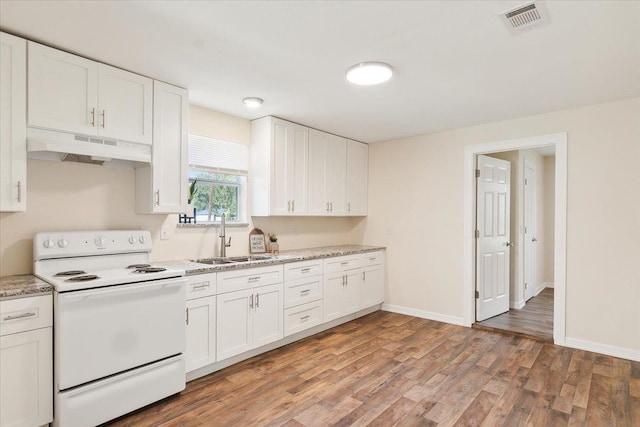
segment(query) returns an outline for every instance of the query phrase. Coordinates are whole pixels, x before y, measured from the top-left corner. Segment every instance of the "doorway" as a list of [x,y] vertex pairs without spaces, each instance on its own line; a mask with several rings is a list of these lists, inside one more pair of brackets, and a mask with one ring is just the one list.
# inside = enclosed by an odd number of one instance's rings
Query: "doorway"
[[[475,281],[476,277],[475,264],[475,228],[476,224],[475,159],[480,154],[495,153],[544,147],[555,147],[555,164],[553,168],[555,181],[555,190],[553,216],[554,229],[553,242],[553,272],[554,290],[539,296],[553,300],[553,341],[557,344],[564,345],[565,337],[565,289],[566,267],[566,189],[567,137],[566,133],[561,133],[521,139],[486,143],[465,147],[465,180],[464,184],[465,194],[464,206],[465,222],[464,262],[465,268],[464,280],[465,300],[464,324],[471,327],[475,320]],[[521,297],[524,299],[524,289]],[[530,301],[535,302],[535,297]]]

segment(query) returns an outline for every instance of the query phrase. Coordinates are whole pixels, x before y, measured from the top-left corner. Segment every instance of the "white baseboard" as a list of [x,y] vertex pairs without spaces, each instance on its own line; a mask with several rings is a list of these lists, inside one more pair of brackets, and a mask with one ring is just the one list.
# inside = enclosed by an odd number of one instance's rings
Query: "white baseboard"
[[509,308],[512,309],[522,309],[525,305],[525,301],[523,300],[519,300],[521,301],[510,301],[509,304]]
[[541,286],[544,288],[554,288],[554,283],[552,282],[543,282]]
[[636,350],[614,346],[606,344],[598,343],[575,338],[566,337],[564,344],[565,346],[578,349],[604,354],[625,359],[636,361],[640,361],[640,350]]
[[430,312],[422,310],[406,307],[388,304],[382,304],[382,310],[400,314],[408,315],[421,318],[448,323],[456,325],[464,326],[464,319],[461,317],[452,316],[439,313]]

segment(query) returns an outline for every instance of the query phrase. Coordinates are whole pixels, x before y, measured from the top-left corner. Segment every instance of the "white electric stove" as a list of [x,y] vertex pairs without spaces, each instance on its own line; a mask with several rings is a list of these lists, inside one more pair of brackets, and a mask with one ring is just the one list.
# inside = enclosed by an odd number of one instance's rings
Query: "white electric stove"
[[184,271],[155,265],[150,260],[152,240],[149,231],[102,231],[37,233],[34,238],[34,274],[54,286],[54,380],[55,386],[54,425],[66,427],[97,425],[185,389],[185,375],[183,354],[185,343]]

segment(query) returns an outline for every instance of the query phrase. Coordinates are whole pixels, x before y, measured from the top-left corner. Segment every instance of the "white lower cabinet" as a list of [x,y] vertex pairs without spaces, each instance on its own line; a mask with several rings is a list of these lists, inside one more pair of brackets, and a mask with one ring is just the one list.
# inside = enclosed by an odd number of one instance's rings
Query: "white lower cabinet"
[[28,427],[46,424],[53,420],[52,339],[52,297],[48,295],[0,302],[0,425],[4,427]]
[[220,361],[252,349],[278,340],[283,338],[283,287],[282,283],[253,288],[217,295],[217,360]]
[[288,336],[308,329],[323,323],[322,307],[323,303],[321,300],[296,306],[291,308],[285,309],[284,318],[284,336]]
[[350,270],[336,272],[325,275],[324,280],[323,299],[324,323],[356,312],[360,307],[360,292],[361,284],[360,282],[361,272],[359,268]]
[[216,362],[216,296],[208,296],[210,297],[197,298],[186,302],[186,349],[185,353],[186,357],[185,364],[186,372],[190,372],[194,370]]
[[360,308],[366,308],[383,303],[384,299],[385,267],[385,261],[384,252],[381,251],[362,255],[364,268],[363,266],[360,299]]

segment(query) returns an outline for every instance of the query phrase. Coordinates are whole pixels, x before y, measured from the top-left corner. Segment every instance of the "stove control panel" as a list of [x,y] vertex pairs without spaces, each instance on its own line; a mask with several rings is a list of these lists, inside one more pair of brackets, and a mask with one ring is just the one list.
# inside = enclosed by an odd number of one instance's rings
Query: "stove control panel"
[[123,230],[121,231],[89,231],[51,232],[37,233],[34,237],[34,260],[107,254],[116,254],[140,252],[151,252],[152,244],[151,236],[149,230]]

